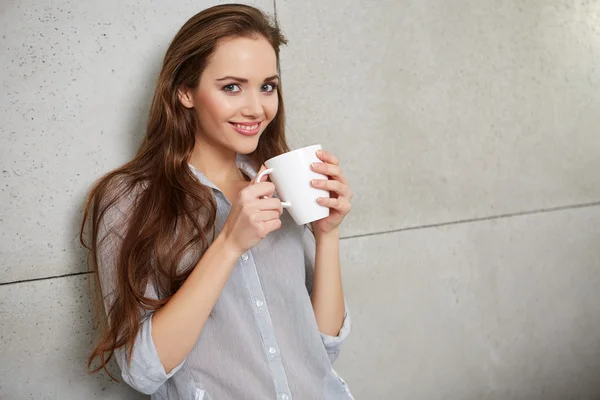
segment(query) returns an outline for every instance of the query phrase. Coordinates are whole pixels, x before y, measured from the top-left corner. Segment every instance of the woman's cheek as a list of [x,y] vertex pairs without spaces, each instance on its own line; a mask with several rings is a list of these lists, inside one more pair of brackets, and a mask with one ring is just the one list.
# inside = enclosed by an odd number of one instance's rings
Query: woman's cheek
[[278,109],[278,100],[277,95],[273,95],[269,100],[266,107],[265,108],[266,112],[266,116],[270,121],[274,118],[277,113]]

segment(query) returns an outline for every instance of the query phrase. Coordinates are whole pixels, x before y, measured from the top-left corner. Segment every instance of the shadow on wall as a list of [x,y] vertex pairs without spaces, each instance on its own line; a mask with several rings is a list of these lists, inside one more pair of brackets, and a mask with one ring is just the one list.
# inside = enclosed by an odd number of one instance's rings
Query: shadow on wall
[[[120,152],[125,156],[116,167],[120,166],[134,157],[145,135],[149,111],[161,66],[164,53],[164,49],[157,49],[152,63],[140,65],[138,69],[145,78],[141,87],[132,89],[136,94],[134,104],[127,103],[123,100],[124,104],[119,108],[130,116],[125,126],[117,126],[113,128],[122,134],[117,134],[126,151]],[[73,315],[74,320],[84,320],[85,323],[80,332],[80,342],[76,349],[75,359],[81,362],[81,366],[85,369],[87,364],[87,359],[92,350],[92,346],[98,342],[100,333],[99,329],[95,328],[91,316],[97,312],[93,308],[93,299],[96,282],[94,276],[87,263],[88,252],[80,243],[80,231],[86,198],[92,185],[75,195],[78,205],[77,212],[72,214],[71,227],[74,238],[72,242],[75,256],[74,265],[80,265],[79,271],[87,271],[86,285],[83,289],[89,302],[83,303],[90,306],[76,309],[81,315]],[[90,393],[100,393],[107,398],[133,398],[145,399],[149,397],[140,394],[131,389],[131,394],[128,393],[126,397],[122,397],[123,393],[128,391],[126,384],[122,382],[119,369],[113,358],[109,365],[109,369],[113,375],[119,379],[122,383],[117,383],[111,380],[106,372],[102,371],[89,377],[96,383],[89,386]],[[107,167],[94,179],[94,183],[102,176],[110,171],[112,167]],[[110,392],[115,390],[115,386],[120,388],[116,391],[121,394],[121,397],[112,397]],[[107,149],[103,151],[120,153],[119,149]]]
[[146,130],[150,108],[164,56],[168,42],[165,46],[155,50],[152,63],[148,65],[140,65],[139,68],[144,77],[143,86],[136,90],[137,96],[135,104],[129,105],[125,104],[123,109],[127,111],[131,117],[128,120],[129,123],[124,132],[126,136],[124,140],[128,140],[128,157],[124,162],[131,160],[135,155],[146,134]]
[[[146,77],[143,81],[143,86],[131,89],[137,94],[134,104],[127,103],[124,99],[120,109],[129,115],[126,126],[115,126],[114,128],[126,151],[122,153],[124,157],[115,168],[131,160],[135,155],[145,135],[149,112],[164,53],[163,49],[157,49],[151,65],[139,65],[140,73]],[[87,251],[80,245],[79,236],[86,198],[91,188],[91,184],[75,196],[79,205],[76,212],[72,214],[71,227],[74,239],[73,244],[76,257],[73,264],[83,265],[82,271],[89,271],[87,267]],[[112,167],[107,167],[95,177],[94,182],[110,171]],[[108,148],[97,151],[120,152],[120,149],[113,149]],[[100,147],[99,133],[96,131],[98,146]],[[91,168],[91,164],[86,167]],[[86,168],[85,164],[81,167]]]

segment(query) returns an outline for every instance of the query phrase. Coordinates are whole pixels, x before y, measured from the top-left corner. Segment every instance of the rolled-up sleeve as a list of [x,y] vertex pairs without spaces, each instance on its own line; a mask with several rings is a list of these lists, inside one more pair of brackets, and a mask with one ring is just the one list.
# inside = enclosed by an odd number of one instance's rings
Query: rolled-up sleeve
[[345,312],[343,324],[337,336],[332,336],[325,334],[321,332],[321,338],[328,355],[332,364],[338,357],[340,352],[341,345],[346,339],[349,335],[351,330],[351,318],[348,310],[348,306],[345,301]]
[[[133,346],[131,360],[127,361],[127,349],[123,347],[115,350],[115,358],[121,370],[121,374],[124,381],[138,391],[145,394],[152,394],[183,366],[185,360],[167,374],[161,362],[152,337],[152,313],[145,313],[140,322],[140,327]],[[114,301],[114,295],[116,288],[116,265],[122,240],[122,233],[125,225],[126,216],[123,210],[124,206],[120,204],[109,208],[100,222],[98,232],[97,259],[101,290],[106,313],[108,313]],[[145,293],[146,297],[157,299],[158,297],[153,285],[149,284]]]
[[[345,309],[344,320],[341,329],[337,336],[328,335],[321,332],[320,333],[322,341],[332,364],[337,359],[340,353],[341,346],[349,335],[352,327],[350,314],[347,302],[344,299]],[[306,286],[309,294],[311,294],[314,277],[315,256],[316,248],[316,242],[312,232],[306,225],[304,229],[303,240],[306,275]]]
[[122,348],[116,350],[117,362],[121,370],[124,381],[139,392],[146,394],[152,394],[180,369],[184,365],[185,360],[167,374],[160,360],[152,338],[152,317],[149,317],[142,323],[134,344],[131,361],[129,364],[127,361],[127,352]]

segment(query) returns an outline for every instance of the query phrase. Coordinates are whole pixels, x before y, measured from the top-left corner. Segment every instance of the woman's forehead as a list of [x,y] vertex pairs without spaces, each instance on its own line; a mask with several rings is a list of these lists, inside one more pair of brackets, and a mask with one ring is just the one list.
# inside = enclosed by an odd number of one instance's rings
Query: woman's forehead
[[266,39],[262,38],[247,38],[243,37],[224,40],[218,44],[214,54],[210,58],[205,71],[208,75],[215,76],[220,75],[217,79],[224,76],[234,76],[247,79],[263,79],[277,74],[277,60],[274,49]]

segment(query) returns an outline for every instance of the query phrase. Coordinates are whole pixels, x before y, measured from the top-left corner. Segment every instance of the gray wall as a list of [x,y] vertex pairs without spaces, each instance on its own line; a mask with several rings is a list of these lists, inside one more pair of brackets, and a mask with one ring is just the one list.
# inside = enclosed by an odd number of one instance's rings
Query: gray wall
[[[345,224],[342,251],[346,292],[353,314],[354,330],[336,367],[359,399],[595,399],[600,397],[600,52],[600,1],[518,0],[499,2],[490,0],[270,1],[253,2],[277,16],[290,42],[281,57],[290,141],[295,147],[319,142],[338,154],[357,194],[353,212]],[[0,172],[0,399],[143,399],[121,384],[111,383],[104,375],[86,376],[85,361],[93,336],[85,260],[76,236],[84,196],[96,176],[130,159],[141,136],[161,57],[175,31],[193,12],[217,2],[176,0],[142,7],[135,1],[4,0],[0,5]]]

